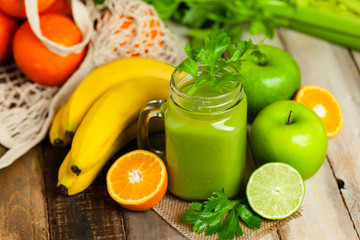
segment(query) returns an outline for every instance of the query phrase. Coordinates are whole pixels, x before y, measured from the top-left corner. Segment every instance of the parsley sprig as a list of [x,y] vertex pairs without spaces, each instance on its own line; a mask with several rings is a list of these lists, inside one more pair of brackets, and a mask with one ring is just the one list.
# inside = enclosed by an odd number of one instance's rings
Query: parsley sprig
[[[198,202],[194,202],[190,204],[191,209],[186,209],[182,221],[190,224],[194,224],[193,230],[200,234],[206,230],[205,235],[212,235],[220,233],[219,240],[233,239],[237,235],[242,236],[243,234],[239,222],[241,218],[249,227],[260,229],[262,220],[259,216],[255,214],[245,202],[245,200],[229,200],[226,196],[223,188],[221,191],[217,191],[206,201],[202,203]],[[230,213],[222,224],[222,222],[228,210]]]
[[[191,89],[186,94],[192,95],[199,89],[208,84],[215,90],[222,93],[224,87],[234,87],[238,82],[243,80],[241,74],[240,76],[241,65],[244,56],[249,49],[254,46],[251,40],[247,41],[242,41],[235,44],[235,49],[231,57],[227,60],[222,57],[224,53],[232,43],[230,38],[224,30],[221,30],[215,33],[211,33],[210,36],[205,38],[204,47],[199,47],[196,49],[192,49],[187,43],[184,49],[188,58],[181,62],[179,66],[175,67],[180,71],[183,71],[191,75],[194,79],[195,83]],[[204,68],[199,75],[199,64],[204,66]],[[220,71],[225,69],[225,68],[231,71],[223,71],[219,74]]]

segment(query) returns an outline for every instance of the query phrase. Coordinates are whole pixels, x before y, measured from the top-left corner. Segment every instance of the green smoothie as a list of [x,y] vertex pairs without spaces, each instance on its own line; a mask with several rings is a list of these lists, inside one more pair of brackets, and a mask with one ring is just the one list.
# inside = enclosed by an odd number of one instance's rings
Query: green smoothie
[[[166,103],[164,114],[165,122],[166,148],[166,164],[169,177],[169,190],[174,194],[184,199],[195,200],[206,200],[213,192],[224,188],[225,192],[228,197],[234,197],[238,195],[242,189],[244,181],[245,165],[246,161],[247,107],[246,95],[242,95],[245,96],[230,107],[218,108],[214,112],[194,111],[189,110],[187,105],[184,109],[181,102],[169,99]],[[205,97],[213,97],[220,94],[211,91],[211,89],[201,89],[193,94],[194,96]]]

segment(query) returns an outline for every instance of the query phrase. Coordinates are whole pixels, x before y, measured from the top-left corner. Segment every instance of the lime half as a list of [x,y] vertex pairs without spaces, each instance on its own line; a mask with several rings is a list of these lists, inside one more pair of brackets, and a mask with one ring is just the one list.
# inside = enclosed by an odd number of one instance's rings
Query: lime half
[[248,201],[251,207],[256,213],[265,218],[273,220],[278,219],[283,219],[290,216],[298,210],[302,204],[305,193],[305,187],[301,176],[297,170],[290,166],[284,163],[272,162],[263,165],[254,171],[251,175],[247,184],[246,193]]

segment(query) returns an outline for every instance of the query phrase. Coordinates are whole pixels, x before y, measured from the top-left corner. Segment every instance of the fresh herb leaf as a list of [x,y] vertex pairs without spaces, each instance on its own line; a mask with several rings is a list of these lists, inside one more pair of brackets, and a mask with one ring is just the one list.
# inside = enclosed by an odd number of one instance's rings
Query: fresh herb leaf
[[194,52],[190,47],[188,44],[186,44],[184,50],[188,58],[183,61],[177,68],[178,70],[183,71],[191,75],[192,77],[197,78],[198,76],[198,69],[197,62],[195,59]]
[[[242,78],[240,74],[242,59],[245,54],[250,48],[254,46],[251,40],[237,43],[234,52],[229,60],[227,60],[222,57],[224,53],[228,49],[231,44],[231,39],[223,29],[215,33],[211,33],[210,36],[205,38],[204,43],[205,41],[204,47],[198,47],[195,51],[187,44],[184,49],[188,58],[183,61],[177,68],[179,71],[183,71],[191,75],[194,79],[195,83],[186,94],[193,95],[199,89],[204,86],[207,85],[211,86],[215,91],[222,92],[224,87],[235,86]],[[204,66],[199,74],[198,63]]]
[[221,86],[232,88],[236,86],[236,84],[240,81],[244,81],[244,77],[240,75],[235,75],[229,72],[225,72],[222,76],[218,83]]
[[230,238],[231,239],[233,239],[235,236],[236,235],[242,236],[243,234],[242,230],[239,224],[239,220],[235,210],[233,208],[230,213],[226,220],[224,222],[221,228],[221,233],[219,239],[222,239],[226,240]]
[[249,48],[253,46],[252,40],[250,38],[247,42],[245,41],[240,42],[236,44],[236,47],[234,52],[228,62],[233,62],[237,61],[241,58],[242,58],[245,53]]
[[216,33],[211,33],[209,37],[205,39],[205,48],[201,48],[201,49],[197,56],[199,61],[202,63],[207,65],[210,69],[214,69],[216,64],[217,63],[219,59],[229,46],[231,42],[231,40],[227,35],[224,30],[222,30]]
[[199,202],[194,202],[190,204],[190,207],[194,209],[194,210],[201,211],[203,208],[203,204]]
[[236,211],[238,216],[250,227],[260,229],[262,220],[261,219],[261,218],[254,213],[247,204],[240,204],[236,206]]
[[204,211],[209,212],[213,211],[218,211],[225,208],[227,206],[231,205],[233,201],[229,200],[225,194],[224,189],[220,190],[222,191],[217,191],[212,194],[214,195],[210,197],[204,204]]
[[[194,202],[190,204],[191,209],[186,209],[182,221],[194,225],[193,230],[200,234],[201,233],[205,232],[205,235],[213,235],[219,233],[219,240],[233,239],[237,235],[241,236],[243,233],[240,224],[240,217],[248,226],[256,228],[260,228],[261,224],[261,218],[251,211],[248,205],[244,204],[244,200],[229,200],[225,194],[224,189],[213,193],[213,196],[209,197],[208,200],[202,203]],[[224,219],[228,211],[231,213]]]
[[195,211],[192,209],[186,209],[185,212],[184,216],[182,219],[183,222],[187,222],[190,224],[194,224],[193,230],[198,232],[199,233],[200,233],[204,232],[207,226],[206,222],[205,222],[199,218],[199,212]]
[[191,39],[191,46],[194,47],[198,47],[203,46],[204,40],[207,36],[208,37],[211,33],[219,31],[222,28],[218,27],[220,26],[214,25],[210,28],[203,29],[199,28],[190,28],[188,34]]

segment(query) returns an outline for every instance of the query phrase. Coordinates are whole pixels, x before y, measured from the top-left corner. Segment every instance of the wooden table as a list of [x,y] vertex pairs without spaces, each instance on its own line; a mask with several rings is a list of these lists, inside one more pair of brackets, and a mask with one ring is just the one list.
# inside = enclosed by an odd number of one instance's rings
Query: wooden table
[[[298,218],[263,238],[268,240],[283,239],[299,240],[308,239],[359,239],[360,223],[360,178],[358,173],[360,168],[360,54],[342,47],[288,30],[280,29],[275,39],[267,42],[285,49],[298,61],[302,75],[302,85],[314,84],[322,86],[331,91],[337,98],[342,108],[344,116],[344,125],[340,134],[329,140],[328,152],[325,162],[317,174],[306,182],[306,194],[302,209],[302,217]],[[159,239],[186,239],[152,210],[144,212],[133,212],[125,210],[113,201],[106,191],[105,180],[106,168],[89,189],[82,193],[71,197],[65,197],[56,190],[57,170],[68,149],[51,147],[47,138],[9,167],[0,170],[0,239],[51,239],[55,240],[68,239],[127,239],[136,240]],[[134,142],[125,147],[120,154],[135,148]],[[1,149],[0,155],[6,150]]]

